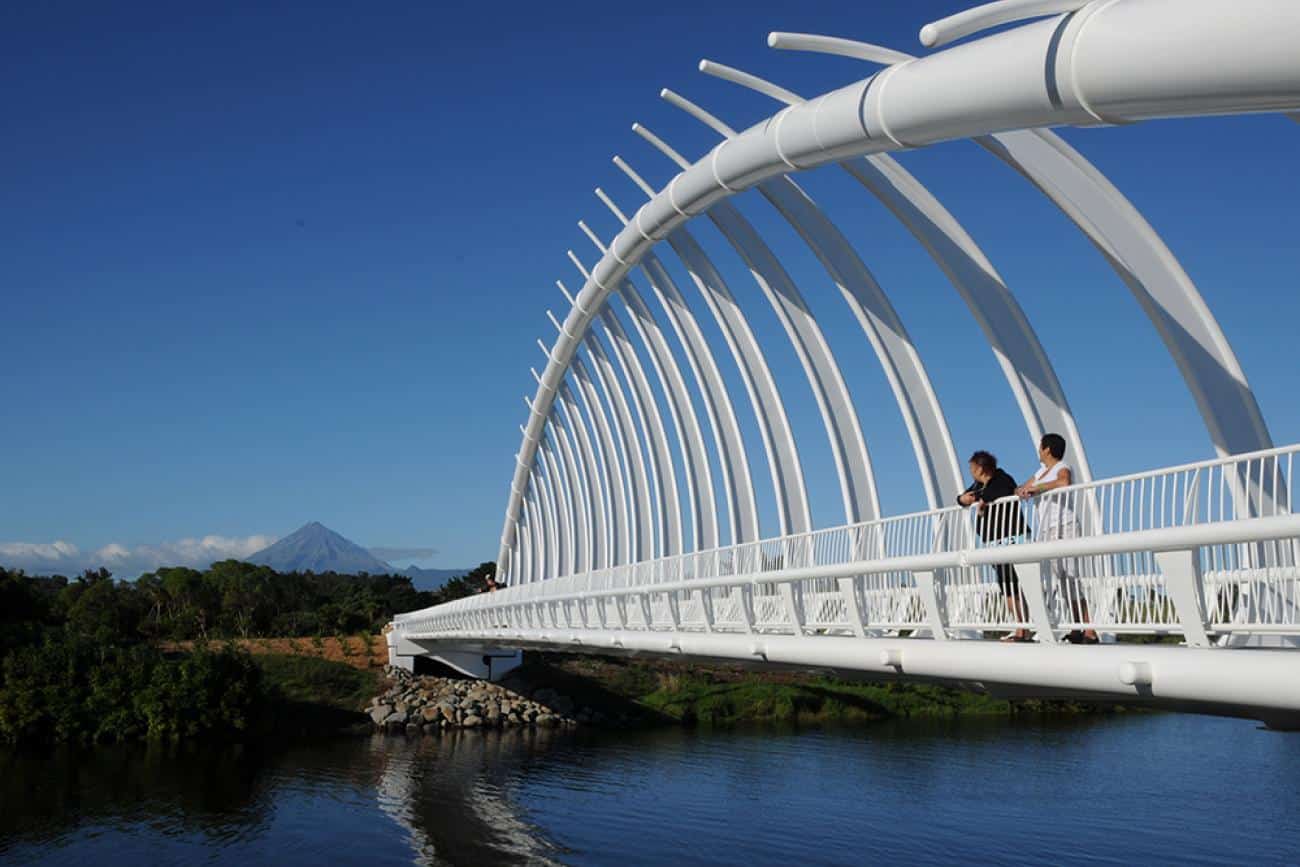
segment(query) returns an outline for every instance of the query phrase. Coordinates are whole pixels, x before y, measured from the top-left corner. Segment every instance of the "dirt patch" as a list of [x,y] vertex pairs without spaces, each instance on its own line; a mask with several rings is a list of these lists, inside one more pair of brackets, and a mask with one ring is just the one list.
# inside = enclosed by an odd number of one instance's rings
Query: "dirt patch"
[[[254,655],[267,654],[313,657],[346,664],[359,669],[380,669],[389,664],[386,637],[380,634],[344,637],[274,638],[236,639],[234,644]],[[188,650],[195,642],[172,642],[163,646],[165,650],[177,649]]]

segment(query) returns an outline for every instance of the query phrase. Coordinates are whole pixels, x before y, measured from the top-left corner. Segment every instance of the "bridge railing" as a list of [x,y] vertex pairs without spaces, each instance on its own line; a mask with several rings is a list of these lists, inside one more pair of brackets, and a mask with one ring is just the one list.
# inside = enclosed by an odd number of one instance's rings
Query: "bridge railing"
[[1299,518],[1291,514],[1293,463],[1300,445],[1113,478],[1057,490],[1026,500],[1010,498],[982,507],[951,507],[613,567],[516,586],[396,617],[394,626],[401,633],[428,635],[576,629],[759,632],[867,635],[899,629],[940,637],[976,634],[978,630],[1025,628],[1053,634],[1088,627],[1110,632],[1181,633],[1201,643],[1207,634],[1235,632],[1300,633]]

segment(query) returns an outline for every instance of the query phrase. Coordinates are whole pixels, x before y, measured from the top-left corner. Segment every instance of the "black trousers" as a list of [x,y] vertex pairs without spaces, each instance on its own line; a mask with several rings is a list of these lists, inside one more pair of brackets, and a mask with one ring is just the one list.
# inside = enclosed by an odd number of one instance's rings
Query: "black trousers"
[[994,567],[998,580],[999,585],[1004,596],[1014,596],[1018,594],[1019,590],[1018,577],[1013,564],[996,564]]

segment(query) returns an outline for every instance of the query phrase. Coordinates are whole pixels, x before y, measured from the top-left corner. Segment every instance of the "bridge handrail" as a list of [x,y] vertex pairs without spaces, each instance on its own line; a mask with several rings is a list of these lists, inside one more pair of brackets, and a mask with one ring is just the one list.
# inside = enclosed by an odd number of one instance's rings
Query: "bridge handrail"
[[[498,607],[531,600],[559,601],[622,595],[654,587],[654,592],[758,584],[775,586],[810,579],[971,567],[1000,563],[1028,563],[1051,557],[1072,557],[1149,551],[1183,536],[1170,531],[1193,529],[1198,538],[1254,542],[1281,537],[1258,534],[1265,520],[1290,518],[1292,467],[1298,444],[1110,478],[1059,489],[1017,504],[1009,497],[988,505],[991,515],[984,527],[976,507],[951,506],[789,536],[759,540],[503,588],[497,592],[395,616],[395,625],[429,618],[434,611],[447,613]],[[1050,528],[1044,515],[1059,525]]]
[[1207,527],[1182,527],[1117,534],[1102,537],[1030,543],[1010,549],[935,553],[926,555],[844,563],[666,583],[653,586],[596,589],[546,593],[529,592],[547,582],[513,586],[490,594],[480,594],[399,616],[405,621],[426,618],[433,612],[450,613],[458,611],[506,608],[535,600],[539,595],[549,603],[583,601],[650,592],[660,594],[741,586],[786,584],[814,579],[897,572],[930,571],[961,566],[1006,563],[1024,564],[1059,558],[1126,553],[1137,550],[1174,550],[1200,545],[1260,542],[1300,536],[1300,514],[1225,523]]

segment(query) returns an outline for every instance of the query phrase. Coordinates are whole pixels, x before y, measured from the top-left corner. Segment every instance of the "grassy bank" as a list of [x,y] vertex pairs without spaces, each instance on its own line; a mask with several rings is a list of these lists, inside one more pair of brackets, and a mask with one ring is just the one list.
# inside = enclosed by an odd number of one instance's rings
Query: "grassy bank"
[[327,734],[354,730],[369,731],[368,719],[359,709],[383,688],[383,675],[378,669],[359,668],[352,664],[320,658],[315,656],[261,653],[252,657],[262,673],[268,706],[267,727],[278,734]]
[[660,722],[717,725],[775,721],[822,722],[865,722],[891,718],[979,716],[985,717],[1113,711],[1114,707],[1055,701],[1011,701],[982,694],[933,685],[895,682],[871,683],[841,680],[813,672],[755,672],[735,667],[527,653],[524,667],[512,679],[526,688],[546,685],[574,698],[577,703],[599,708],[646,723]]

